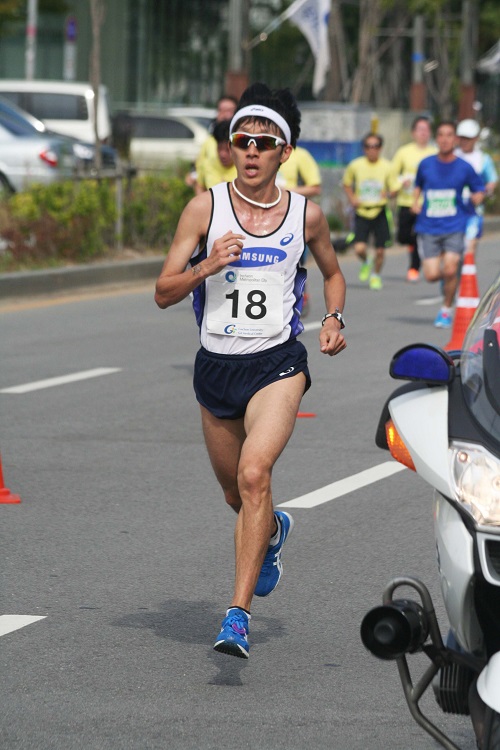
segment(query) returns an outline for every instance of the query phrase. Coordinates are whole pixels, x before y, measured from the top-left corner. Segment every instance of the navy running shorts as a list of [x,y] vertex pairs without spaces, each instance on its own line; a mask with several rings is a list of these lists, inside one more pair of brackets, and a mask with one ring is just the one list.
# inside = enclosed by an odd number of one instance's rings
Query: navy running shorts
[[294,339],[266,350],[251,354],[235,355],[227,355],[212,353],[202,347],[196,354],[193,383],[197,401],[219,419],[238,419],[244,416],[248,403],[254,394],[268,385],[281,379],[291,377],[303,371],[306,378],[304,393],[309,389],[311,382],[307,359],[307,352],[303,344]]

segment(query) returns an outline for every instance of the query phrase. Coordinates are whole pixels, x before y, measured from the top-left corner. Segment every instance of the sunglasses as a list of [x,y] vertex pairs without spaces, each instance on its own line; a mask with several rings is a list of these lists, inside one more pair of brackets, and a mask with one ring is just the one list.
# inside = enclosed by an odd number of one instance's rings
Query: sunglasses
[[364,147],[366,149],[379,149],[381,148],[380,144],[365,144]]
[[236,132],[231,134],[229,139],[231,144],[239,149],[246,150],[252,142],[259,152],[275,150],[279,146],[286,145],[286,141],[280,137],[268,134],[251,134],[244,132]]

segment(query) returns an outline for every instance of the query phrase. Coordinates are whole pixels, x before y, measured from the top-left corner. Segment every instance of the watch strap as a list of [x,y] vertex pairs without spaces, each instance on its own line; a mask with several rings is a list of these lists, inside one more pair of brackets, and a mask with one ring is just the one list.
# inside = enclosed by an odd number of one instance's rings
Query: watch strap
[[343,317],[339,310],[334,311],[336,312],[330,313],[326,313],[323,318],[322,321],[322,326],[324,325],[327,319],[333,317],[337,319],[339,321],[340,325],[340,330],[341,330],[346,327],[345,326],[345,322]]

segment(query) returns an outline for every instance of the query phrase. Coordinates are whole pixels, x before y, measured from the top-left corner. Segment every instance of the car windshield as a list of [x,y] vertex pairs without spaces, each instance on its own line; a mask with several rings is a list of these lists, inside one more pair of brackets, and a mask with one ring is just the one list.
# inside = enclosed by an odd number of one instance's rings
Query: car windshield
[[36,117],[42,120],[46,119],[59,120],[79,120],[83,121],[87,120],[89,116],[87,102],[84,95],[52,93],[46,92],[32,92],[30,98],[30,104],[29,111],[33,113]]
[[2,102],[0,102],[0,124],[7,130],[14,135],[39,135],[39,131],[27,120],[13,109]]
[[171,139],[194,139],[194,133],[187,125],[173,118],[165,117],[143,116],[137,116],[132,119],[133,125],[133,133],[135,137],[158,139],[164,138]]
[[496,441],[500,442],[500,274],[480,302],[465,337],[461,358],[462,383],[466,402],[475,419]]

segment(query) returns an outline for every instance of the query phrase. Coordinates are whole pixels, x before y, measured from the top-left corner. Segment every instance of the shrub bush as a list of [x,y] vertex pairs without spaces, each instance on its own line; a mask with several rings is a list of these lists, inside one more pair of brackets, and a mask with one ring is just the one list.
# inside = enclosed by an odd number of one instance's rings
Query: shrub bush
[[107,181],[66,181],[47,186],[37,185],[27,191],[13,195],[4,207],[4,218],[1,229],[3,239],[7,242],[12,259],[19,264],[62,261],[83,262],[100,255],[113,239],[116,212],[113,190]]
[[[105,255],[114,250],[117,212],[115,183],[110,180],[81,180],[61,182],[48,186],[35,186],[24,192],[16,194],[0,205],[0,270],[15,270],[28,267],[54,265],[62,263],[82,263]],[[125,246],[140,250],[150,249],[164,251],[171,242],[182,210],[194,193],[179,175],[165,174],[160,176],[136,177],[124,183],[123,198],[123,234],[122,241]]]
[[129,187],[125,192],[124,211],[124,243],[128,246],[140,249],[151,248],[164,249],[170,245],[182,210],[193,195],[192,191],[179,176],[167,174],[162,176],[146,176],[136,178],[130,182]]

